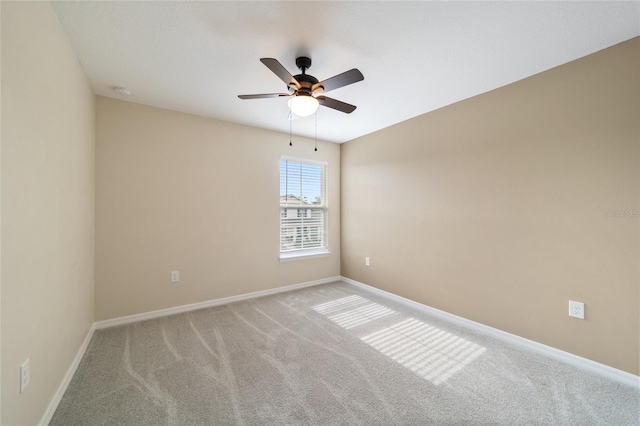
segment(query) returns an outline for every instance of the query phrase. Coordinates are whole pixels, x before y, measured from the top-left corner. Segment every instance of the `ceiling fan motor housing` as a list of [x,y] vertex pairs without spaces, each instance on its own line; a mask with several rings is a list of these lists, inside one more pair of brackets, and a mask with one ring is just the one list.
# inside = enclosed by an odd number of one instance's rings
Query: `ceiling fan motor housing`
[[[311,67],[311,59],[307,57],[298,57],[296,60],[296,66],[300,69],[302,73],[294,76],[300,85],[297,89],[297,95],[306,95],[310,96],[323,90],[321,86],[320,86],[313,90],[313,86],[319,82],[319,80],[313,76],[306,74],[306,70]],[[295,93],[296,89],[294,84],[290,82],[289,86]]]
[[[297,90],[298,94],[305,94],[310,95],[314,93],[322,91],[322,86],[317,87],[316,90],[313,90],[313,86],[319,81],[315,77],[305,74],[301,74],[293,77],[299,82],[300,86]],[[293,87],[295,91],[295,86],[293,86]]]

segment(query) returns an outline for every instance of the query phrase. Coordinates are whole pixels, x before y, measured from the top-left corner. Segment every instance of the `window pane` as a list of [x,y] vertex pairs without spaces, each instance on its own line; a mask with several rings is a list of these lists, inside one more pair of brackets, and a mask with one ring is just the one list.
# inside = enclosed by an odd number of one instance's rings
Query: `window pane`
[[319,249],[326,248],[326,223],[327,219],[326,200],[326,166],[318,164],[306,163],[302,161],[280,160],[280,219],[281,223],[280,240],[280,252],[290,252],[298,250]]
[[296,205],[303,205],[307,204],[324,205],[325,179],[325,165],[294,162],[289,160],[282,160],[280,163],[280,190],[281,204]]

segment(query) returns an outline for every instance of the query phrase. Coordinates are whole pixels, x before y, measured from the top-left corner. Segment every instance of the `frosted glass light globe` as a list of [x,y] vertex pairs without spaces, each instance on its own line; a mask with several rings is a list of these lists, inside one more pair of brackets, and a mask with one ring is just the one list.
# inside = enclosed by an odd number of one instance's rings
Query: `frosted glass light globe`
[[313,114],[317,109],[319,105],[318,100],[311,96],[307,95],[298,95],[293,97],[288,101],[288,105],[292,113],[298,116],[305,117]]

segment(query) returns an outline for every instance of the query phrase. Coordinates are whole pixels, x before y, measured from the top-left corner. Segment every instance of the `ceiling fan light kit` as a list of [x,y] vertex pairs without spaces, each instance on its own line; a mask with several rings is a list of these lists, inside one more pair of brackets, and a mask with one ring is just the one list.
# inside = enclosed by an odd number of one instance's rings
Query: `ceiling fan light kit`
[[311,65],[311,59],[307,57],[297,57],[296,64],[301,71],[299,75],[292,76],[280,62],[273,58],[261,58],[260,61],[266,66],[287,85],[288,93],[257,94],[251,95],[239,95],[239,99],[252,99],[289,97],[288,106],[293,114],[303,117],[311,115],[315,113],[319,105],[349,114],[355,110],[356,106],[324,96],[322,94],[363,80],[364,78],[361,72],[355,68],[320,82],[313,76],[305,73]]
[[311,115],[316,112],[319,105],[318,99],[308,95],[299,95],[297,96],[293,96],[288,100],[288,105],[292,113],[296,115],[301,117],[305,117]]

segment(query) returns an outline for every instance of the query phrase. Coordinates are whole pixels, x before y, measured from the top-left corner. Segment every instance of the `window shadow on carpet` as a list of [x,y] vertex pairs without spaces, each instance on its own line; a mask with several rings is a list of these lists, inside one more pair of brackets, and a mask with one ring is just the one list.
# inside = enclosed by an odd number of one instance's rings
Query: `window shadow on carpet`
[[[378,330],[361,337],[360,339],[383,354],[435,385],[439,385],[464,368],[485,352],[486,348],[456,335],[414,318],[401,316],[400,321],[391,325],[385,325]],[[325,316],[335,323],[348,330],[367,324],[371,326],[373,322],[398,312],[358,295],[352,295],[314,306],[315,311]]]

